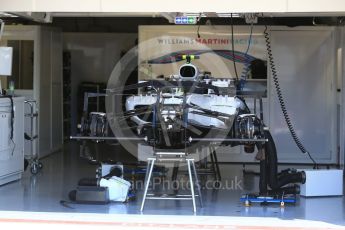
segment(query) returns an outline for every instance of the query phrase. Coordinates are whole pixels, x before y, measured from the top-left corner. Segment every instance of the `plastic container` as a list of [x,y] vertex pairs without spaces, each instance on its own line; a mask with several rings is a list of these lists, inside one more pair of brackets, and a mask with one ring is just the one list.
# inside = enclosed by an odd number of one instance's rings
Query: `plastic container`
[[128,192],[131,185],[131,183],[121,178],[114,176],[107,180],[105,179],[101,179],[100,182],[100,186],[103,187],[108,187],[109,193],[109,199],[112,201],[116,201],[125,202],[127,199]]

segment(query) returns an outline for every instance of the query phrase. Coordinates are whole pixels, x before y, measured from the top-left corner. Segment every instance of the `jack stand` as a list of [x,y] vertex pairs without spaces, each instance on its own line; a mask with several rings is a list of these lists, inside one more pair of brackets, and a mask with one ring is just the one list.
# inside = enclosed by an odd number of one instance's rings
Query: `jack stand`
[[265,196],[254,194],[246,194],[241,196],[240,201],[244,203],[244,206],[248,207],[252,204],[250,203],[258,203],[265,204],[276,203],[280,204],[280,207],[284,208],[286,204],[295,204],[296,202],[296,194],[292,195],[284,195],[286,194],[280,195],[269,195]]

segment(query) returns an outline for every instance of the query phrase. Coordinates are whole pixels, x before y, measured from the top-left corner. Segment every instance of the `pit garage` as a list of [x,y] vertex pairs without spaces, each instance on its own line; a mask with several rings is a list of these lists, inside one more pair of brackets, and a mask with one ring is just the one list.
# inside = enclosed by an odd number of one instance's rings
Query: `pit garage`
[[0,221],[2,227],[63,228],[176,229],[278,229],[343,229],[345,224],[343,190],[344,170],[344,92],[345,4],[340,0],[299,2],[292,0],[266,1],[253,3],[243,2],[178,1],[170,2],[148,0],[119,2],[102,0],[49,2],[41,0],[3,0],[0,5]]

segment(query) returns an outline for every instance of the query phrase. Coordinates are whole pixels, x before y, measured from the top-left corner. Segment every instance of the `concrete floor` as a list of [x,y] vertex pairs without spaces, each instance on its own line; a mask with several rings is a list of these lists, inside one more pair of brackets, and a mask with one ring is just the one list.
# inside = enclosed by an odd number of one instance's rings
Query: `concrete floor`
[[[140,214],[141,190],[137,194],[138,199],[125,203],[112,203],[108,205],[81,205],[71,204],[72,208],[68,208],[60,205],[60,200],[67,200],[68,192],[76,187],[78,180],[83,177],[94,177],[96,166],[90,164],[86,161],[79,158],[79,147],[75,144],[67,144],[63,152],[53,154],[43,160],[44,168],[38,175],[34,176],[27,170],[20,181],[16,181],[0,187],[0,210],[14,211],[67,212],[98,213],[127,214]],[[258,187],[258,178],[252,175],[243,176],[242,169],[242,165],[221,165],[222,178],[223,186],[228,180],[228,189],[203,189],[204,208],[198,208],[196,215],[221,216],[272,217],[277,217],[283,219],[297,219],[316,220],[334,224],[345,225],[344,197],[319,198],[306,198],[300,197],[296,205],[282,208],[278,205],[261,206],[256,204],[248,208],[243,206],[239,201],[240,195],[250,191],[257,191]],[[158,215],[162,214],[179,215],[193,215],[191,201],[156,201],[148,200],[145,207],[144,214],[151,214]],[[235,189],[231,188],[231,181],[240,181],[241,188]],[[256,166],[248,166],[248,169],[252,169],[257,170]]]

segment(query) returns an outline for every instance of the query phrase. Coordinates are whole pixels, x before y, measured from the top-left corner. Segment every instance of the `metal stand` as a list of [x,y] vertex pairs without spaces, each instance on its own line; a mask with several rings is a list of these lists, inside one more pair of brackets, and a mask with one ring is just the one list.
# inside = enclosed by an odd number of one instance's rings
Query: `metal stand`
[[[140,210],[143,211],[145,204],[146,199],[157,200],[192,200],[193,206],[193,211],[196,212],[196,204],[195,197],[198,196],[201,208],[203,206],[201,190],[195,165],[194,159],[188,158],[187,159],[185,153],[168,153],[170,157],[165,157],[167,153],[162,153],[156,152],[157,156],[152,158],[148,158],[147,171],[146,171],[144,191]],[[153,194],[148,194],[149,185],[152,178],[152,174],[154,166],[157,161],[162,162],[172,162],[177,163],[186,162],[187,164],[188,173],[190,185],[191,195],[174,195],[170,196],[168,195],[160,196],[156,196]],[[195,194],[194,186],[196,186],[198,194]],[[193,181],[193,175],[195,181]],[[172,155],[175,157],[171,157]]]
[[34,111],[34,108],[36,104],[36,101],[34,100],[26,100],[25,103],[26,104],[30,106],[30,113],[26,114],[25,113],[25,117],[29,117],[30,119],[30,136],[26,134],[25,137],[25,139],[29,140],[31,143],[31,157],[30,161],[31,173],[35,175],[36,174],[43,168],[43,164],[39,161],[39,157],[38,152],[35,151],[35,146],[34,148],[35,142],[35,141],[38,137],[38,135],[36,134],[34,134],[34,120],[35,118],[36,126],[36,133],[37,131],[37,121],[38,113]]

